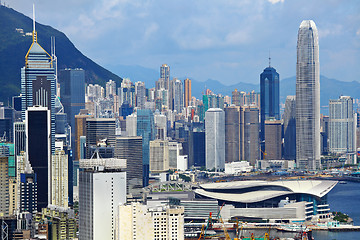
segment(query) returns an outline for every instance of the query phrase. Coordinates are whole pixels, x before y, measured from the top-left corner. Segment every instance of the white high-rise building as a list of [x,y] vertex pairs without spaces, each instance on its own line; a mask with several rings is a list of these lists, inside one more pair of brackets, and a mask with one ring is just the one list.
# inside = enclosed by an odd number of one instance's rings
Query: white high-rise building
[[112,96],[116,95],[116,82],[112,80],[109,80],[106,84],[106,96],[108,99],[111,95]]
[[83,170],[79,172],[79,240],[101,240],[105,239],[114,240],[115,236],[117,205],[126,203],[126,172],[119,171],[126,168],[126,161],[121,159],[87,159],[85,160],[80,160],[80,166]]
[[126,135],[130,137],[138,136],[137,135],[137,117],[136,113],[134,113],[126,117]]
[[210,108],[205,114],[205,128],[206,160],[206,168],[211,169],[215,168],[216,171],[218,171],[225,168],[225,113],[222,109],[218,108]]
[[356,130],[356,116],[353,110],[353,99],[348,96],[342,96],[338,99],[334,100],[329,100],[329,114],[330,120],[329,124],[330,126],[329,130],[330,134],[329,139],[329,151],[336,154],[343,153],[355,152],[356,150],[355,136]]
[[132,203],[128,205],[120,205],[118,211],[116,225],[116,239],[119,240],[152,239],[157,240],[184,240],[184,206],[177,207],[162,205],[155,207],[151,207],[138,203]]
[[145,83],[139,81],[135,83],[135,87],[136,101],[136,107],[143,109],[145,107],[146,97],[146,90]]
[[312,170],[320,168],[320,146],[321,148],[320,139],[320,81],[319,58],[318,32],[315,23],[311,20],[304,20],[300,25],[298,33],[297,52],[296,79],[296,159],[297,167],[301,169],[308,169]]
[[63,150],[56,150],[54,155],[52,155],[51,172],[51,200],[50,204],[55,206],[60,207],[67,209],[68,207],[68,155],[65,154]]

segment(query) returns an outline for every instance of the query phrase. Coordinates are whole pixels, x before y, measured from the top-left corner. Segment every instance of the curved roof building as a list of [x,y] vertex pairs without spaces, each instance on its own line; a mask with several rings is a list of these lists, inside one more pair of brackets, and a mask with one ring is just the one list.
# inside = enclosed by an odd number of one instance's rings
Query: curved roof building
[[275,208],[281,205],[281,202],[285,201],[296,202],[304,202],[311,203],[314,214],[320,213],[329,212],[329,206],[327,203],[327,195],[337,183],[337,181],[307,180],[298,180],[294,181],[241,181],[217,183],[202,184],[195,192],[198,198],[213,199],[217,199],[220,205],[224,203],[233,205],[237,208]]

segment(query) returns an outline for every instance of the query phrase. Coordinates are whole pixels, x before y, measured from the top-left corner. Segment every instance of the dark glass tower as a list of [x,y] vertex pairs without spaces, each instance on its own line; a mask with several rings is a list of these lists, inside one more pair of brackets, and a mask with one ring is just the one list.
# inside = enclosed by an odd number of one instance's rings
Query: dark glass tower
[[61,103],[63,104],[65,113],[67,114],[67,121],[72,128],[72,132],[74,136],[75,124],[75,115],[79,114],[80,110],[85,108],[85,71],[82,69],[65,69],[60,71],[59,77],[60,89]]
[[26,134],[27,138],[26,141],[27,157],[34,171],[37,176],[37,188],[38,210],[41,211],[41,208],[46,208],[48,204],[50,199],[51,187],[50,182],[51,170],[50,168],[51,164],[50,131],[51,127],[50,120],[50,111],[45,107],[29,107],[25,114],[26,120]]
[[263,72],[260,75],[260,143],[261,151],[264,152],[266,151],[265,146],[265,120],[273,119],[280,120],[280,107],[279,98],[280,98],[279,94],[280,90],[279,83],[279,75],[274,68],[270,66],[270,61],[269,63],[269,67],[265,68]]

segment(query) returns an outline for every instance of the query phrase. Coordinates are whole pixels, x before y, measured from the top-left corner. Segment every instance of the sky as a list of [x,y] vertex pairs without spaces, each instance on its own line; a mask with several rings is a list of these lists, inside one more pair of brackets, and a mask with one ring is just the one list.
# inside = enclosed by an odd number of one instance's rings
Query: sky
[[172,77],[188,77],[201,81],[213,79],[228,85],[240,82],[259,83],[259,75],[269,64],[269,53],[271,57],[271,65],[280,73],[280,79],[296,75],[296,55],[297,31],[302,20],[312,19],[316,23],[319,33],[320,57],[320,71],[322,75],[344,81],[358,81],[360,62],[360,0],[201,0],[69,0],[55,1],[41,0],[7,0],[6,5],[30,17],[32,16],[32,3],[35,3],[37,22],[53,27],[65,33],[81,52],[96,62],[123,77],[117,65],[137,65],[158,71],[162,63],[170,65]]

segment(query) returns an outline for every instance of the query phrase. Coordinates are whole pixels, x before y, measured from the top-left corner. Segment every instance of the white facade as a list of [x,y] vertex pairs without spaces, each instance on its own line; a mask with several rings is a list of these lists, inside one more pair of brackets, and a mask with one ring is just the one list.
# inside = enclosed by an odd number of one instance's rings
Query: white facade
[[126,117],[126,134],[128,137],[132,137],[137,136],[137,117],[136,113],[134,113]]
[[129,205],[120,205],[118,210],[116,226],[116,239],[119,240],[153,239],[154,239],[154,226],[152,216],[150,212],[148,212],[147,206],[136,202]]
[[206,168],[211,169],[215,168],[216,171],[218,171],[225,168],[225,114],[223,110],[219,108],[210,108],[205,114],[205,133],[206,155]]
[[182,145],[182,144],[177,142],[171,141],[169,143],[169,168],[172,169],[178,169],[178,159],[180,155],[181,155],[183,150]]
[[154,115],[154,120],[156,132],[156,138],[158,139],[165,140],[167,136],[167,119],[165,115],[161,114],[160,113],[156,111]]
[[52,155],[51,174],[51,202],[50,204],[55,206],[64,208],[68,208],[68,156],[61,150],[56,150],[54,155]]
[[109,80],[106,84],[106,96],[108,99],[111,95],[112,96],[116,95],[116,82],[112,80]]
[[97,171],[102,169],[99,167],[96,171],[92,170],[82,171],[79,174],[79,214],[80,212],[79,221],[80,231],[79,240],[92,240],[115,239],[115,227],[116,223],[117,205],[126,203],[126,172],[107,172]]
[[342,96],[336,100],[329,100],[329,126],[329,146],[329,152],[337,154],[342,153],[355,152],[356,150],[355,136],[356,130],[356,116],[353,110],[353,99],[348,96]]
[[181,171],[186,171],[188,168],[188,155],[180,155],[179,157],[178,155],[177,162],[177,169]]
[[246,161],[238,161],[240,162],[236,162],[226,163],[225,166],[225,173],[228,174],[239,174],[245,172],[251,172],[253,168],[253,166],[250,166],[250,163]]
[[297,167],[301,169],[308,169],[312,170],[320,168],[320,95],[320,80],[319,57],[319,53],[318,32],[315,23],[311,20],[303,20],[298,30],[297,54],[296,77],[296,157]]
[[184,240],[184,207],[173,207],[162,205],[154,208],[138,203],[132,203],[128,205],[120,205],[118,210],[116,226],[116,240],[123,240],[140,239],[149,240]]

